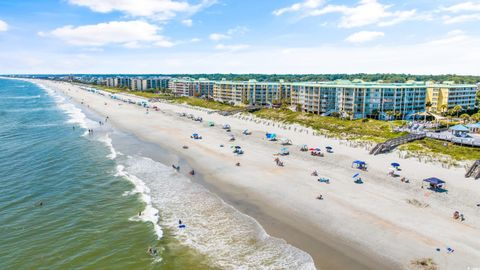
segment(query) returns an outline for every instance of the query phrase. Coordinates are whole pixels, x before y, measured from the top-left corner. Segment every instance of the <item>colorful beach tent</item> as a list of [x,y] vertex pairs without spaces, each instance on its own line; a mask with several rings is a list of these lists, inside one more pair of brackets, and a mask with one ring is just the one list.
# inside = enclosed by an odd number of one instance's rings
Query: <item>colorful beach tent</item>
[[359,160],[355,160],[353,163],[353,164],[362,165],[366,165],[366,162]]
[[430,178],[425,179],[422,181],[427,182],[431,184],[438,185],[443,184],[446,182],[440,179],[435,177],[432,177]]
[[276,138],[276,134],[272,133],[266,133],[266,138],[272,140],[270,139],[275,139]]

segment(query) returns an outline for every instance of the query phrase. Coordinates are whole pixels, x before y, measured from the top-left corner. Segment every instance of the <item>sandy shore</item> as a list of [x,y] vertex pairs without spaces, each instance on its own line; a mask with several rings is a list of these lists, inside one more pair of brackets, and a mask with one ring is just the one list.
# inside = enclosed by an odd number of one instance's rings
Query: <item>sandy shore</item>
[[[162,103],[155,104],[161,111],[150,110],[147,115],[146,109],[83,90],[71,84],[46,81],[36,82],[67,95],[103,116],[109,116],[110,121],[115,127],[133,134],[144,141],[155,143],[187,160],[203,177],[205,185],[235,207],[258,220],[272,236],[276,236],[309,253],[314,259],[317,267],[324,269],[412,269],[411,261],[421,258],[432,258],[441,269],[466,269],[480,266],[480,207],[475,206],[480,202],[480,181],[464,178],[464,168],[448,169],[432,164],[424,164],[412,159],[400,160],[396,153],[370,157],[365,149],[348,147],[334,140],[252,122],[235,117],[226,117],[189,107]],[[280,159],[285,162],[285,167],[277,167],[273,160],[282,146],[277,142],[270,142],[264,139],[267,130],[292,140],[293,144],[289,147],[291,154]],[[434,193],[421,187],[421,180],[433,176],[446,180],[448,193]],[[334,147],[334,153],[321,157],[312,157],[298,148],[301,144],[324,148],[328,145]],[[408,184],[387,176],[387,171],[391,162],[400,162],[402,170],[401,175],[412,181]],[[365,160],[369,166],[368,172],[361,172],[350,166],[355,159]],[[229,142],[228,133],[221,129],[223,123],[229,123],[237,139],[233,144]],[[204,123],[199,123],[177,115],[180,111],[203,117]],[[329,185],[318,182],[309,174],[316,169],[321,177],[327,177],[332,181]],[[235,156],[230,149],[234,145],[241,145],[245,152],[243,156]],[[452,219],[452,213],[457,210],[466,216],[464,223]],[[364,185],[353,184],[352,174],[361,173]],[[204,139],[195,141],[189,138],[192,133],[199,133]],[[420,207],[407,202],[414,199],[428,206]],[[250,136],[241,135],[243,129],[248,129],[254,133]],[[215,121],[216,127],[208,127],[206,121]],[[446,247],[452,248],[456,251],[448,255]],[[315,199],[320,193],[324,196],[324,201]],[[189,146],[188,150],[182,149],[183,144]],[[234,165],[240,161],[240,168]]]

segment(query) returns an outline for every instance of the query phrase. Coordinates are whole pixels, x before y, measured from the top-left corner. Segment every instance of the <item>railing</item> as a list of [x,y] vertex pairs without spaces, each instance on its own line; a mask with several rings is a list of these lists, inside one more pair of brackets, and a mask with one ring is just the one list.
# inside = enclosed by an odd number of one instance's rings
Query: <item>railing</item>
[[427,136],[423,133],[419,133],[421,134],[407,134],[407,135],[392,139],[385,141],[387,142],[377,144],[370,152],[371,155],[375,155],[389,151],[400,145],[417,140],[421,140]]
[[468,178],[472,176],[476,179],[480,178],[480,160],[478,160],[470,167],[465,175],[466,178]]

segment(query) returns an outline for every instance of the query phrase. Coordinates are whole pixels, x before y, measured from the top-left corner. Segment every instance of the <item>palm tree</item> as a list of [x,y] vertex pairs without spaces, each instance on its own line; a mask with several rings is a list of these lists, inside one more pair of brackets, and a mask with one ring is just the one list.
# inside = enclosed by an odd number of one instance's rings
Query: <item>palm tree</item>
[[475,121],[476,122],[480,121],[480,112],[478,113],[476,113],[471,116],[471,120]]
[[444,113],[445,115],[447,108],[447,104],[442,104],[441,107],[442,113]]
[[458,105],[453,108],[453,112],[455,113],[457,118],[458,118],[459,113],[464,109],[460,106]]
[[471,117],[467,114],[463,114],[459,116],[461,117],[459,118],[463,119],[463,123],[465,124],[470,118]]

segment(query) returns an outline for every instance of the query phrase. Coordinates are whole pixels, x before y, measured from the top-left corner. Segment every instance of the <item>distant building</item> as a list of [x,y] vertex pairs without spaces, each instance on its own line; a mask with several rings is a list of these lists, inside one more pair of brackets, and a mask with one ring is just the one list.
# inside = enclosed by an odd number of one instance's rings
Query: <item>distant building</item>
[[375,116],[381,119],[385,119],[389,118],[389,114],[395,115],[400,114],[403,118],[407,118],[417,113],[425,111],[426,85],[418,83],[402,84],[371,83],[359,82],[355,83],[342,80],[343,81],[314,83],[292,83],[291,89],[292,101],[293,106],[300,107],[302,111],[323,115],[329,115],[335,112],[348,115],[354,119],[363,118],[371,116]]
[[174,94],[178,96],[193,96],[194,88],[194,82],[195,80],[191,78],[175,78],[171,80],[170,80],[168,84],[168,87],[170,91]]
[[475,99],[478,89],[477,85],[469,84],[455,84],[452,82],[444,82],[441,84],[427,83],[427,97],[426,101],[431,103],[430,111],[435,112],[445,112],[457,106],[461,106],[463,110],[475,108]]
[[223,80],[221,81],[217,81],[214,85],[213,98],[218,101],[234,104],[265,105],[270,105],[284,101],[290,102],[290,89],[289,84],[285,84],[283,81],[279,82],[257,82],[256,80],[242,81],[229,81]]

